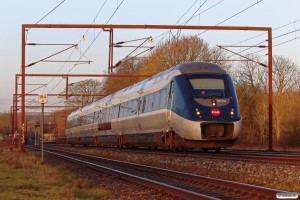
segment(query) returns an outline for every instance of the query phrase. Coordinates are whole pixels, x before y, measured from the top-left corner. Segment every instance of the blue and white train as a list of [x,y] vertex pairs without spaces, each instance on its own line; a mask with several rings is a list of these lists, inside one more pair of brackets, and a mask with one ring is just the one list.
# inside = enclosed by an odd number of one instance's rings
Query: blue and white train
[[241,132],[242,124],[237,98],[232,80],[229,74],[216,64],[204,62],[187,62],[176,66],[155,75],[143,81],[126,88],[71,113],[68,117],[66,134],[67,142],[71,144],[136,147],[147,147],[151,148],[160,147],[176,150],[195,148],[201,148],[205,150],[212,149],[219,150],[233,145]]

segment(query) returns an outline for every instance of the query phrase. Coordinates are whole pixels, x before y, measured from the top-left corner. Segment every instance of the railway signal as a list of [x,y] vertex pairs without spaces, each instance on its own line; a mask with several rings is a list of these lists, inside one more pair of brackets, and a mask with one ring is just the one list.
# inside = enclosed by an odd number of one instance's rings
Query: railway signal
[[42,154],[44,154],[43,150],[44,152],[44,143],[43,145],[44,141],[43,142],[44,138],[44,104],[48,103],[48,98],[47,94],[39,94],[38,97],[38,103],[40,103],[42,108],[42,120],[41,135],[41,163],[45,162],[44,161],[44,155]]

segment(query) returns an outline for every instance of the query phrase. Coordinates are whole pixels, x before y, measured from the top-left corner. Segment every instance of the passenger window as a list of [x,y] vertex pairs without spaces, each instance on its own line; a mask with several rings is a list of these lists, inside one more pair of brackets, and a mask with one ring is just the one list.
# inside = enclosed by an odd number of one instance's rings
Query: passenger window
[[160,91],[156,92],[153,94],[153,110],[158,110],[160,106],[160,102],[161,100],[160,95]]

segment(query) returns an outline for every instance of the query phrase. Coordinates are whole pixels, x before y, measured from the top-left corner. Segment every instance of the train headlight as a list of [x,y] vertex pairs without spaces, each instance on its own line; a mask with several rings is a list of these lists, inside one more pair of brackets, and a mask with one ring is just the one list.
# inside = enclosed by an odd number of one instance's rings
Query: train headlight
[[202,116],[201,117],[201,112],[197,107],[195,110],[195,114],[199,117],[201,118]]
[[214,100],[216,99],[212,100],[212,104],[213,108],[215,106],[217,106],[216,100]]
[[230,115],[232,119],[234,116],[234,109],[232,108],[230,112]]

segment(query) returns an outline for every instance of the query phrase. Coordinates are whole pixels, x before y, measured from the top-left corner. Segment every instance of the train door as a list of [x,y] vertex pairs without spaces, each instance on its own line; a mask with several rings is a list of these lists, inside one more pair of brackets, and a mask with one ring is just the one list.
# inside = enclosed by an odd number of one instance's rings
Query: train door
[[137,108],[137,112],[136,117],[138,118],[136,118],[138,126],[139,131],[141,131],[142,130],[140,122],[140,114],[144,112],[145,106],[145,97],[140,96],[137,100],[138,101]]
[[98,127],[97,125],[97,121],[96,116],[97,116],[97,112],[95,112],[97,111],[93,112],[92,126],[92,130],[93,142],[94,144],[98,144],[97,143],[96,131]]
[[173,87],[173,81],[171,81],[170,84],[167,97],[167,114],[166,112],[167,121],[170,127],[171,123],[171,111],[172,113],[171,109],[172,111],[173,95],[174,94]]
[[[127,124],[129,129],[128,131],[130,132],[135,131],[139,132],[141,128],[140,129],[139,116],[139,112],[141,99],[139,98],[131,100],[128,102],[129,112],[131,113],[128,115],[134,117],[129,121],[133,121],[128,123]],[[133,124],[130,124],[131,123]]]

